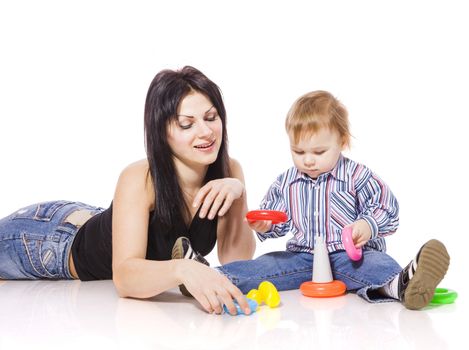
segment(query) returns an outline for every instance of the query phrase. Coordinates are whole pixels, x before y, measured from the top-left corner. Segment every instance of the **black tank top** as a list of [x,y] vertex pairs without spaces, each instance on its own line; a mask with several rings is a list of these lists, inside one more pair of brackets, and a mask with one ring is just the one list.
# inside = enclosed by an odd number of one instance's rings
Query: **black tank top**
[[[73,260],[79,279],[83,281],[112,279],[112,202],[110,207],[104,211],[94,216],[90,219],[80,228],[75,237],[71,248]],[[146,259],[155,260],[170,260],[172,248],[177,238],[184,235],[190,239],[193,249],[205,256],[212,251],[216,243],[218,218],[216,217],[212,220],[199,218],[199,212],[197,212],[188,228],[183,222],[173,225],[171,229],[162,230],[164,226],[158,220],[150,221],[148,231],[148,242],[147,246]]]

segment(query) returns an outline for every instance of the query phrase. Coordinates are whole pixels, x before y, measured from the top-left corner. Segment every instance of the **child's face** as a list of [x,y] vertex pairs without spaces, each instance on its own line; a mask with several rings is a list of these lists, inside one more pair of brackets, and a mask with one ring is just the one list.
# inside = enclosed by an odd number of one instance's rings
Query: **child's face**
[[299,141],[295,144],[292,131],[288,134],[289,138],[292,157],[295,167],[300,171],[315,179],[321,174],[331,171],[336,165],[341,153],[343,146],[339,134],[335,131],[324,128],[311,135],[307,134],[300,137]]

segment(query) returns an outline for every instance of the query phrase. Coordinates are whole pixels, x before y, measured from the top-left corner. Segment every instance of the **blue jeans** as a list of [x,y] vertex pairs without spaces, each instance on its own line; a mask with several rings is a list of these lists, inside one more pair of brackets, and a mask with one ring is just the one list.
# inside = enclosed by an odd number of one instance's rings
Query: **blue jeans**
[[79,210],[88,210],[92,216],[104,209],[90,206],[79,202],[63,201],[53,201],[35,204],[21,209],[0,220],[0,279],[72,279],[69,266],[69,259],[71,247],[76,233],[78,232],[79,226],[67,220],[71,214]]
[[[259,283],[265,280],[271,281],[280,291],[285,290],[298,289],[303,282],[312,280],[313,254],[284,251],[278,251],[263,255],[253,260],[237,261],[216,268],[226,276],[245,294],[250,290],[258,287]],[[362,259],[357,262],[351,261],[345,251],[334,252],[329,255],[333,277],[345,283],[348,291],[353,291],[370,302],[381,302],[395,300],[385,297],[376,290],[391,281],[402,269],[396,261],[384,252],[369,250],[364,250]]]

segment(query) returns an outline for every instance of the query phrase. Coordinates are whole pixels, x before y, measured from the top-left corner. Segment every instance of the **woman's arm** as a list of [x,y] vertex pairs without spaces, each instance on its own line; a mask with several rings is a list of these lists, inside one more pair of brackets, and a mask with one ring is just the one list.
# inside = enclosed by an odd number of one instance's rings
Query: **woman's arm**
[[112,240],[113,244],[113,280],[120,296],[144,298],[153,296],[178,285],[176,270],[177,261],[165,261],[159,262],[146,260],[148,225],[150,212],[154,203],[151,180],[147,173],[148,167],[146,161],[141,161],[128,166],[120,175],[116,189],[113,204]]
[[225,264],[234,261],[252,259],[255,251],[256,245],[253,233],[248,224],[245,218],[248,209],[246,191],[244,190],[245,182],[243,172],[240,164],[235,159],[230,159],[230,167],[233,178],[238,180],[243,187],[242,195],[234,200],[226,214],[220,217],[218,226],[217,239],[218,255],[220,263]]
[[232,300],[233,296],[244,310],[250,310],[240,290],[236,287],[224,276],[212,269],[195,261],[182,259],[165,261],[146,260],[148,226],[150,213],[154,205],[154,197],[151,179],[148,173],[148,166],[146,161],[140,161],[129,166],[122,172],[117,185],[113,203],[113,244],[113,281],[120,297],[148,298],[159,294],[180,284],[184,284],[189,291],[207,312],[222,313],[220,301],[227,306],[230,313],[235,314],[236,310]]

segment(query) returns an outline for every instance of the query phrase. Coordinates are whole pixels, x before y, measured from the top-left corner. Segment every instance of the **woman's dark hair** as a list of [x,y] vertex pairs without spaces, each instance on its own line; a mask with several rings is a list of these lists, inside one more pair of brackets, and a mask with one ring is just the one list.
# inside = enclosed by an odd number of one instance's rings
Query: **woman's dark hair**
[[169,123],[177,119],[177,110],[183,98],[193,91],[199,92],[207,97],[217,110],[223,126],[221,145],[215,162],[209,165],[204,183],[217,178],[223,178],[229,176],[229,160],[227,147],[226,112],[219,87],[198,70],[187,65],[179,71],[167,70],[160,71],[153,80],[149,88],[146,99],[144,119],[145,143],[150,175],[154,186],[155,196],[155,208],[151,220],[158,219],[159,222],[169,228],[182,221],[189,213],[179,184],[171,150],[167,140],[167,127]]

